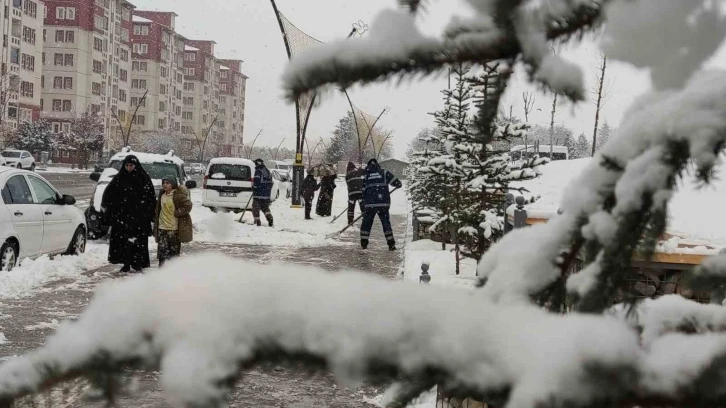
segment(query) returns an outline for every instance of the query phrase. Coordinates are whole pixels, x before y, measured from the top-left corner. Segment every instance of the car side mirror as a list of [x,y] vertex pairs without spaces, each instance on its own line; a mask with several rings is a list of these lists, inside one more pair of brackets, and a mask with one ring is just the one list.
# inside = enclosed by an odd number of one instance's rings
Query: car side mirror
[[185,185],[187,189],[193,189],[197,188],[197,182],[194,180],[190,180],[186,181]]
[[93,181],[98,182],[100,179],[101,173],[99,172],[94,172],[90,174],[89,179],[91,179]]
[[72,196],[68,195],[63,195],[62,198],[61,203],[64,205],[73,205],[76,203],[76,199]]

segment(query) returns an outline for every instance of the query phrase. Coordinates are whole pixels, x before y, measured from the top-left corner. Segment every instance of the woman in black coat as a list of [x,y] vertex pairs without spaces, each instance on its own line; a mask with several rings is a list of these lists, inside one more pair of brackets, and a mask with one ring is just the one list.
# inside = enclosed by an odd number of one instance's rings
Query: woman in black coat
[[330,216],[332,212],[332,204],[334,189],[336,188],[335,181],[337,177],[336,175],[329,175],[321,177],[320,190],[316,207],[316,214],[323,217]]
[[154,218],[156,201],[154,186],[150,177],[142,167],[137,157],[129,154],[124,160],[121,169],[105,189],[103,196],[104,215],[109,222],[110,227],[109,262],[113,264],[123,264],[122,273],[132,270],[139,272],[150,266],[150,260],[148,246],[148,240],[152,232],[152,223]]

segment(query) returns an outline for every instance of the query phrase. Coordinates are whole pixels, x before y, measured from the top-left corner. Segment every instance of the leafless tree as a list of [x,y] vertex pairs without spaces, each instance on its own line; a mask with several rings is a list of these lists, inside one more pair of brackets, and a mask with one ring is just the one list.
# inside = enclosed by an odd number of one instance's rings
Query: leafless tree
[[213,119],[209,126],[200,132],[198,132],[191,128],[190,129],[195,138],[195,140],[199,149],[199,161],[203,163],[206,149],[211,131],[217,121],[219,114],[217,114]]
[[599,61],[599,64],[597,69],[598,73],[597,81],[592,92],[596,100],[596,104],[595,119],[593,133],[593,138],[591,156],[594,156],[597,144],[597,138],[600,116],[601,110],[607,101],[610,91],[606,83],[607,58],[604,54],[600,53],[598,57]]
[[[529,115],[532,111],[536,100],[534,93],[530,92],[522,92],[525,122],[525,123],[529,123]],[[525,132],[524,141],[524,153],[526,157],[528,148],[528,136]]]
[[247,147],[243,145],[243,149],[245,153],[247,159],[251,159],[251,155],[253,151],[255,143],[263,131],[263,129],[260,129],[260,130],[256,136],[253,140],[252,144],[248,147]]
[[119,128],[122,135],[123,145],[126,146],[129,146],[132,133],[132,127],[136,121],[139,109],[143,104],[144,106],[148,93],[147,89],[139,100],[134,110],[133,114],[129,117],[127,117],[122,121],[114,110],[111,110],[111,115],[115,120]]
[[[557,109],[558,94],[554,93],[552,105],[550,127],[550,159],[553,155],[553,146],[554,146],[553,142],[554,138],[555,122],[556,109]],[[551,48],[554,55],[557,56],[561,53],[561,48],[559,45],[555,45]]]
[[6,73],[0,77],[0,137],[1,135],[4,142],[8,132],[12,130],[8,125],[7,118],[8,107],[11,100],[17,98],[17,93],[19,92],[20,80],[18,75],[9,73]]

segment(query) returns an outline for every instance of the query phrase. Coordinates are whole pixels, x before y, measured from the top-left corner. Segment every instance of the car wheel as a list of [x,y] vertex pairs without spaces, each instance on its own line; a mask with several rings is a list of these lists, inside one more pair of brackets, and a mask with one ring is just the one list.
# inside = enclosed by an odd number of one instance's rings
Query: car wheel
[[11,241],[6,241],[0,248],[0,270],[5,271],[10,271],[16,266],[18,257],[18,249],[17,244]]
[[85,253],[86,243],[87,241],[85,231],[83,227],[79,226],[76,230],[66,252],[66,255],[79,255]]
[[34,172],[36,167],[35,163],[34,162],[31,166],[30,170]]

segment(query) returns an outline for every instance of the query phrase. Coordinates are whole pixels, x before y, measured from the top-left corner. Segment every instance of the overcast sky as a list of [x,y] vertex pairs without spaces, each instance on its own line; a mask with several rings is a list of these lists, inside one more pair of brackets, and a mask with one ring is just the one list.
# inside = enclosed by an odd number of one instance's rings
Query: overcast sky
[[[177,31],[191,39],[209,39],[217,41],[216,52],[219,58],[244,59],[243,72],[250,77],[247,84],[245,140],[248,144],[262,128],[258,145],[276,145],[284,140],[283,146],[294,148],[295,132],[295,107],[283,101],[280,78],[287,60],[284,44],[269,0],[212,0],[205,5],[196,0],[131,0],[141,9],[177,12]],[[388,105],[392,110],[378,123],[395,131],[394,145],[396,157],[402,157],[409,142],[421,128],[434,125],[428,113],[441,108],[440,90],[447,86],[445,76],[399,85],[383,84],[351,89],[349,93],[354,104],[375,117]],[[279,10],[299,28],[323,42],[344,38],[349,32],[354,21],[362,20],[370,25],[379,9],[397,7],[395,0],[276,0]],[[625,110],[635,97],[651,88],[648,73],[611,60],[607,74],[609,95],[601,116],[616,127]],[[307,134],[309,139],[329,138],[334,126],[349,108],[343,96],[328,96],[312,113]],[[524,77],[519,77],[505,97],[504,106],[514,105],[514,115],[523,116],[522,91],[536,92],[535,112],[530,116],[530,123],[549,125],[552,97],[528,86]],[[463,0],[432,1],[426,14],[420,17],[419,25],[425,33],[437,36],[453,14],[468,15],[472,13]],[[559,106],[555,122],[572,128],[576,133],[585,132],[591,138],[594,119],[594,103],[583,103],[577,106],[567,103]],[[590,87],[595,83],[598,49],[595,41],[589,41],[567,49],[562,54],[583,67]],[[723,47],[711,65],[726,67],[726,52]]]

